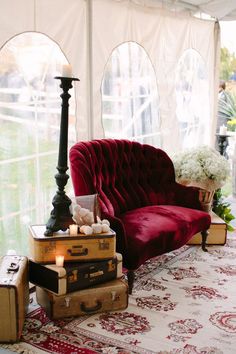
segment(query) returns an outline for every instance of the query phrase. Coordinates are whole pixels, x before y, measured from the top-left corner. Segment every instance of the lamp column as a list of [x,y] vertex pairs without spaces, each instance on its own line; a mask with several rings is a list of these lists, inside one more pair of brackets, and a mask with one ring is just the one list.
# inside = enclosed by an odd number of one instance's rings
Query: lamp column
[[69,176],[66,172],[68,169],[67,161],[68,157],[68,122],[69,102],[70,96],[69,91],[72,87],[72,81],[80,81],[76,78],[66,77],[54,77],[61,81],[60,87],[62,88],[63,92],[60,96],[62,99],[61,112],[60,133],[59,148],[58,163],[57,167],[58,173],[56,173],[55,177],[58,188],[56,193],[52,201],[53,209],[51,212],[50,217],[46,225],[46,230],[44,234],[46,236],[52,236],[54,231],[55,232],[60,230],[65,231],[69,228],[70,224],[74,223],[72,217],[70,210],[71,200],[65,193],[64,188],[67,183]]

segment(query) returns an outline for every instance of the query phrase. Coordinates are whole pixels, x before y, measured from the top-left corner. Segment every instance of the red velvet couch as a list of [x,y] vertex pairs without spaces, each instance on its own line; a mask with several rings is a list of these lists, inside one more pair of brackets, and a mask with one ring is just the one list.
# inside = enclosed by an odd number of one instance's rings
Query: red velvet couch
[[150,258],[176,249],[184,245],[195,233],[202,232],[203,238],[203,247],[205,251],[205,242],[207,233],[211,220],[208,213],[201,211],[198,195],[198,188],[188,187],[176,183],[175,178],[174,168],[171,160],[165,152],[149,145],[143,145],[137,142],[125,140],[102,139],[76,143],[70,150],[69,157],[72,181],[74,188],[74,192],[76,196],[98,193],[102,217],[109,220],[112,228],[116,233],[117,251],[122,253],[124,266],[129,270],[128,277],[131,288],[134,275],[133,271]]

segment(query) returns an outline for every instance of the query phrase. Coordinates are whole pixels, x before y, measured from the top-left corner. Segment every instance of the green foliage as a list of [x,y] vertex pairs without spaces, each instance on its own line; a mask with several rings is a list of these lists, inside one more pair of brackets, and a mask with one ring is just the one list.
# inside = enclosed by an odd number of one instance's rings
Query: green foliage
[[231,225],[230,224],[231,221],[235,219],[235,217],[231,212],[230,203],[224,201],[224,198],[220,189],[219,189],[214,193],[213,207],[212,209],[214,213],[224,220],[227,225],[227,230],[229,231],[233,231],[234,229],[235,228]]
[[227,130],[230,131],[236,131],[236,118],[234,118],[230,120],[227,122]]
[[236,94],[234,93],[224,92],[223,96],[219,98],[218,103],[218,117],[223,119],[222,120],[227,120],[227,126],[228,130],[233,131],[235,131],[236,105]]
[[233,73],[236,71],[236,58],[234,53],[231,54],[228,49],[224,47],[225,48],[221,48],[220,67],[220,78],[223,80],[228,81]]
[[[236,94],[232,92],[225,91],[223,95],[219,98],[218,103],[218,116],[220,121],[225,122],[229,131],[236,131]],[[221,48],[220,67],[220,79],[225,81],[229,81],[232,75],[236,73],[236,58],[235,53],[231,53],[226,47]]]

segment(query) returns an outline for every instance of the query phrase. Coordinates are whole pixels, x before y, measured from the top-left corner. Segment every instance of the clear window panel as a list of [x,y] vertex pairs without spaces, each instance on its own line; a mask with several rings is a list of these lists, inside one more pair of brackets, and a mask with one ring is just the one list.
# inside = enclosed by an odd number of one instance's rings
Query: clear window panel
[[102,117],[105,136],[109,138],[125,138],[156,146],[161,146],[160,131],[159,98],[157,89],[156,76],[150,60],[145,51],[141,46],[134,42],[129,42],[119,45],[112,53],[106,67],[102,83]]
[[0,242],[0,250],[1,250],[0,254],[3,255],[7,254],[10,251],[14,251],[16,254],[21,255],[30,256],[29,243],[29,225],[36,219],[36,215],[37,211],[35,210],[28,210],[24,213],[13,215],[9,214],[8,213],[8,217],[1,220],[0,225],[0,235],[1,233]]
[[178,63],[176,73],[176,83],[175,87],[176,99],[176,114],[179,125],[179,145],[180,149],[190,148],[207,143],[210,135],[209,132],[210,114],[209,109],[210,106],[209,101],[209,90],[206,66],[204,61],[198,52],[192,49],[187,49],[181,57]]
[[[39,197],[38,204],[45,206],[38,212],[37,219],[45,221],[42,223],[46,223],[48,221],[50,213],[53,208],[52,204],[52,200],[57,191],[57,187],[54,175],[58,172],[56,168],[58,154],[45,156],[40,157],[38,162],[39,164],[39,170],[40,172],[38,177],[39,183],[38,182],[39,188],[38,193]],[[73,196],[73,189],[71,179],[69,179],[65,187],[65,191],[68,196]],[[66,174],[69,174],[68,170]]]
[[35,184],[36,176],[36,167],[34,159],[28,159],[30,160],[21,161],[14,163],[5,164],[0,170],[1,187],[0,192],[0,216],[1,220],[8,217],[9,215],[14,214],[20,213],[24,210],[31,209],[35,206],[36,202],[36,182]]
[[[61,107],[61,96],[60,80],[55,79],[55,76],[61,76],[62,70],[62,65],[68,62],[57,44],[43,34],[29,32],[16,36],[6,43],[0,52],[0,120],[1,128],[0,151],[0,174],[1,178],[0,203],[0,229],[1,233],[0,240],[1,244],[0,255],[4,253],[11,245],[20,253],[25,253],[25,237],[28,241],[28,234],[27,225],[47,222],[52,208],[51,201],[56,192],[57,188],[54,176],[57,172],[56,168],[58,159]],[[70,89],[71,94],[69,114],[69,146],[75,142],[75,109],[74,90]]]

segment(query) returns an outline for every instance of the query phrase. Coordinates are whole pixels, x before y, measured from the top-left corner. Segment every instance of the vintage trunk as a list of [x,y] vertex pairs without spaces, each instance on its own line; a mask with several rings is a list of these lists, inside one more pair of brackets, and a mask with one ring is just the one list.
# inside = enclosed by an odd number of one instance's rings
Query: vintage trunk
[[30,245],[31,257],[35,262],[42,263],[55,263],[55,255],[64,255],[65,261],[95,261],[113,258],[115,256],[116,242],[116,236],[115,232],[111,230],[109,233],[105,233],[94,235],[86,236],[83,234],[79,234],[75,236],[70,236],[68,232],[56,232],[51,236],[45,236],[44,233],[46,229],[45,225],[34,225],[29,227],[30,237]]
[[101,312],[125,309],[128,305],[128,286],[126,281],[122,279],[116,279],[90,288],[74,292],[64,295],[56,295],[39,287],[36,287],[36,294],[38,303],[45,309],[49,317],[53,319],[59,319],[67,317],[98,313]]
[[[223,245],[226,243],[227,235],[227,226],[225,222],[213,212],[211,212],[211,225],[208,231],[209,231],[209,235],[207,237],[206,244],[211,245],[209,244],[216,245]],[[199,234],[194,235],[188,243],[188,244],[195,245],[200,245],[202,242],[202,238],[201,233],[197,233]]]
[[66,262],[63,267],[59,267],[54,264],[48,265],[42,265],[29,260],[29,280],[30,282],[39,286],[58,295],[61,295],[86,288],[118,278],[122,278],[122,255],[118,253],[112,259],[93,262]]
[[3,256],[0,260],[0,336],[0,342],[15,342],[20,339],[29,302],[29,294],[28,271],[28,261],[27,257],[19,256]]

